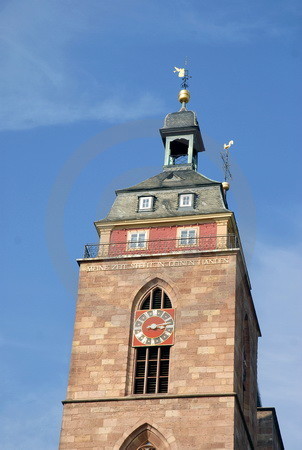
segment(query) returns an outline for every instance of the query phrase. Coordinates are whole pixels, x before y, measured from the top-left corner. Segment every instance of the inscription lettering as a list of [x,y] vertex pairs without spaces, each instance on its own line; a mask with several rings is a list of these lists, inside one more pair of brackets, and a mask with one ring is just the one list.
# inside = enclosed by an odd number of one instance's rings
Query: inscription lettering
[[173,260],[167,261],[145,262],[116,264],[111,264],[91,266],[87,266],[86,271],[91,272],[96,271],[107,271],[137,269],[151,268],[168,267],[174,267],[195,266],[202,265],[225,264],[229,263],[229,257],[217,257],[215,258],[207,258],[196,260]]

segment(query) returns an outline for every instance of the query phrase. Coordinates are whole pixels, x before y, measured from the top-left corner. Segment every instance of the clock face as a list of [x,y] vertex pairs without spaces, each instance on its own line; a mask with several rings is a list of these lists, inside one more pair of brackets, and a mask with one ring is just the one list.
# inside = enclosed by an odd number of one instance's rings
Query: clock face
[[144,346],[173,345],[174,339],[175,309],[154,309],[152,310],[140,310],[136,311],[134,320],[133,341],[133,347]]

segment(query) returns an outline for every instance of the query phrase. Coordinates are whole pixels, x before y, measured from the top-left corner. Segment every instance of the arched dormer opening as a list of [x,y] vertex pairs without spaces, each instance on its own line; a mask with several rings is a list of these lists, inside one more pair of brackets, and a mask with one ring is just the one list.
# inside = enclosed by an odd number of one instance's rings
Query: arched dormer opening
[[179,138],[170,142],[170,164],[187,164],[188,162],[188,158],[189,140],[184,138]]
[[194,139],[193,134],[183,134],[185,135],[174,136],[170,136],[166,138],[165,160],[165,165],[169,166],[182,165],[190,165],[195,171],[197,167],[197,152],[194,146]]

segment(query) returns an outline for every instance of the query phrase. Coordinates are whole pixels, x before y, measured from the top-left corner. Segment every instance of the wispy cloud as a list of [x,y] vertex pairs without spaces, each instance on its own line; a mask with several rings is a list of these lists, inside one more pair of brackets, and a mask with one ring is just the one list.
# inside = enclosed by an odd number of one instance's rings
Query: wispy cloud
[[[134,0],[127,2],[118,1],[109,3],[92,0],[84,3],[79,1],[37,0],[12,0],[2,7],[0,22],[0,38],[2,43],[0,53],[1,68],[0,81],[1,106],[0,113],[0,129],[5,130],[25,129],[40,126],[75,122],[81,120],[110,120],[114,121],[134,119],[163,112],[164,106],[160,98],[153,94],[148,94],[143,83],[138,87],[132,86],[131,103],[121,84],[124,76],[130,84],[131,75],[124,70],[123,75],[114,79],[118,66],[117,60],[114,66],[103,61],[103,69],[93,69],[86,57],[84,48],[90,42],[93,49],[93,58],[99,58],[105,47],[115,42],[131,41],[133,48],[148,37],[149,42],[158,45],[163,42],[175,42],[187,40],[189,42],[229,42],[248,41],[255,38],[261,33],[266,36],[279,35],[286,31],[267,14],[259,19],[254,11],[252,21],[246,14],[241,17],[236,8],[242,10],[239,2],[228,3],[227,8],[218,7],[217,2],[212,6],[205,2],[188,1],[176,4],[170,0],[164,3],[156,1],[150,3]],[[148,55],[140,55],[143,61]]]
[[70,123],[82,120],[104,120],[108,122],[117,122],[121,120],[127,120],[136,119],[148,115],[155,115],[164,109],[160,101],[155,102],[153,97],[148,94],[142,94],[136,101],[129,105],[126,99],[121,98],[109,97],[102,102],[95,104],[91,102],[79,101],[70,102],[62,100],[55,101],[46,95],[34,96],[29,99],[17,99],[16,102],[9,102],[6,109],[0,115],[0,129],[5,130],[18,130],[37,127],[38,126],[64,124]]
[[0,54],[2,68],[0,79],[1,108],[0,113],[0,129],[5,130],[23,129],[39,126],[74,122],[80,120],[101,120],[114,121],[135,119],[147,114],[152,115],[157,114],[163,106],[161,101],[145,91],[136,93],[135,99],[130,102],[128,96],[114,86],[106,88],[104,95],[105,78],[98,82],[87,72],[78,66],[81,61],[75,61],[77,57],[72,55],[72,45],[81,37],[90,32],[89,27],[90,15],[85,12],[83,4],[80,8],[84,15],[74,13],[76,6],[69,11],[61,3],[45,1],[41,3],[34,0],[27,3],[16,0],[8,4],[2,12],[0,35],[2,42],[2,49]]

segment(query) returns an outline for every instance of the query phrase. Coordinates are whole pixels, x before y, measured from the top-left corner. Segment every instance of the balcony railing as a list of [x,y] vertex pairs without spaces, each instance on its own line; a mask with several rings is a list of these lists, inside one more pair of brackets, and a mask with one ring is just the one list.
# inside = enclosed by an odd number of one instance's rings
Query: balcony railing
[[171,253],[193,253],[203,251],[235,249],[240,248],[239,237],[233,234],[223,236],[216,236],[194,237],[175,239],[168,239],[148,240],[136,242],[117,242],[106,244],[89,244],[85,245],[84,259],[90,258],[117,257],[143,256],[147,255]]

